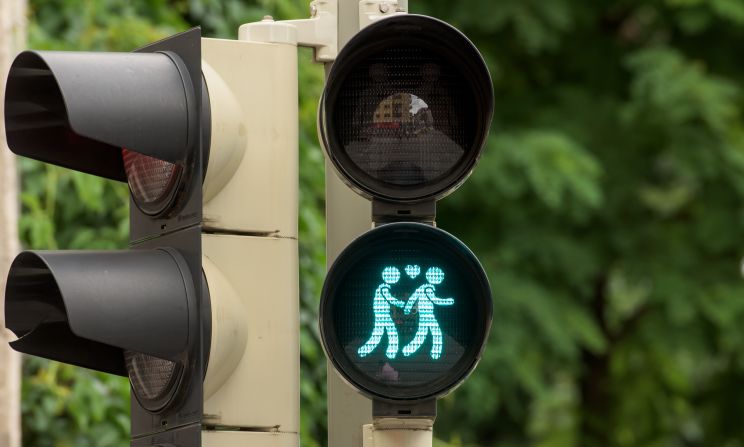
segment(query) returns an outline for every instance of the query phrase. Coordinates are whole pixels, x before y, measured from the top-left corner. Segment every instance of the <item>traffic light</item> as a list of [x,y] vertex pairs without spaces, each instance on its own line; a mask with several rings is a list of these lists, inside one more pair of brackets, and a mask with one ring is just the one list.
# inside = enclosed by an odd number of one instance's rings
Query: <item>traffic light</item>
[[352,188],[375,203],[388,202],[405,205],[431,203],[455,189],[465,180],[477,161],[490,126],[493,97],[491,80],[484,62],[478,51],[466,37],[450,25],[433,18],[416,15],[398,15],[380,20],[364,28],[349,41],[339,54],[328,76],[320,105],[319,119],[320,137],[330,159],[343,180]]
[[19,155],[130,184],[130,249],[111,251],[24,251],[15,259],[8,275],[5,302],[6,326],[20,338],[10,344],[15,350],[130,378],[132,399],[132,446],[296,445],[299,427],[299,337],[297,237],[297,47],[264,42],[203,39],[197,28],[129,53],[98,53],[30,51],[20,53],[11,67],[5,93],[6,136],[10,148]]
[[434,417],[436,399],[460,384],[475,367],[486,342],[492,318],[492,297],[487,277],[476,257],[462,242],[435,226],[436,202],[462,184],[473,169],[482,150],[490,125],[493,106],[493,92],[490,76],[480,53],[462,33],[444,22],[426,16],[397,14],[371,22],[352,38],[339,53],[327,77],[319,112],[319,134],[327,155],[342,180],[356,192],[372,201],[372,219],[376,227],[357,238],[340,254],[328,272],[322,292],[320,308],[320,329],[326,353],[339,373],[358,390],[372,399],[375,417]]
[[102,177],[128,182],[130,191],[131,251],[28,251],[16,256],[8,275],[5,303],[7,327],[20,337],[10,345],[19,351],[102,371],[130,377],[132,386],[132,438],[145,438],[162,431],[172,431],[176,439],[200,434],[202,386],[211,323],[208,293],[202,288],[201,249],[201,192],[202,164],[209,146],[202,140],[209,134],[204,123],[209,123],[208,104],[202,96],[200,31],[195,29],[143,48],[134,53],[104,53],[25,51],[15,58],[9,73],[5,98],[6,134],[9,147],[17,154]]
[[474,367],[479,357],[490,325],[491,297],[487,279],[478,261],[467,247],[448,233],[425,224],[409,222],[385,224],[364,234],[347,247],[329,271],[323,291],[320,313],[324,344],[339,371],[362,391],[373,398],[407,401],[425,400],[441,396],[461,382]]

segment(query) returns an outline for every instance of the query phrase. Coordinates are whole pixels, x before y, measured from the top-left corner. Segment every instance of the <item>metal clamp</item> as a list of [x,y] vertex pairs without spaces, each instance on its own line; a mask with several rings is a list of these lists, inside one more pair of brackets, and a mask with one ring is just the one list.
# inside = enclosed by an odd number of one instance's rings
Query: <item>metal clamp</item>
[[310,5],[310,11],[311,17],[307,19],[276,21],[270,16],[266,16],[261,22],[242,24],[239,29],[239,40],[272,43],[282,43],[315,48],[315,61],[321,63],[335,60],[338,50],[337,18],[338,14],[338,0],[313,0]]

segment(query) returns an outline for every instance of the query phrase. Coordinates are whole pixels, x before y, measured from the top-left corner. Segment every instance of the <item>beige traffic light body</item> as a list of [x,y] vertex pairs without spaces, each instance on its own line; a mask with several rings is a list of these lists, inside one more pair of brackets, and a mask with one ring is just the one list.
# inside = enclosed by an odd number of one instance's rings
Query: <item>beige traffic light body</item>
[[298,152],[297,55],[295,45],[234,40],[202,39],[203,71],[212,109],[211,148],[204,188],[203,267],[212,303],[212,333],[210,355],[204,386],[204,427],[201,444],[210,447],[229,447],[244,445],[274,447],[299,445],[299,321],[298,250],[297,232]]
[[202,446],[206,447],[296,447],[300,444],[298,440],[291,441],[284,435],[274,432],[261,432],[257,431],[253,432],[239,431],[202,431]]
[[[243,445],[278,446],[297,446],[299,442],[299,371],[297,281],[297,250],[296,239],[213,234],[202,237],[205,260],[204,269],[213,302],[213,327],[212,352],[205,382],[204,422],[207,428],[203,433],[203,445],[210,447]],[[233,294],[229,291],[221,296],[223,289],[232,288],[240,304],[217,305],[222,298]],[[236,365],[230,372],[221,367],[221,359],[225,359],[224,365]],[[230,347],[230,352],[220,353],[220,345]],[[233,324],[237,316],[243,323],[241,328]],[[219,274],[211,271],[213,267],[219,269]]]
[[212,147],[204,185],[204,221],[205,231],[269,234],[297,239],[298,144],[297,47],[291,44],[219,39],[202,39],[203,69],[212,105]]

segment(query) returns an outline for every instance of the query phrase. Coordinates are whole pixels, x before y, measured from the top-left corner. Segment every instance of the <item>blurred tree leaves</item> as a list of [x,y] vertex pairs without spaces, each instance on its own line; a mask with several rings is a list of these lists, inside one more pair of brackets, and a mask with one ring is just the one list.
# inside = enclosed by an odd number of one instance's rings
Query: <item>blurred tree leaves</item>
[[24,378],[22,390],[23,396],[22,408],[23,414],[23,443],[28,446],[53,447],[102,447],[129,446],[129,382],[118,377],[32,357],[25,357],[23,371]]
[[[483,359],[469,381],[440,402],[436,446],[714,446],[744,446],[744,427],[738,417],[744,410],[744,289],[739,270],[744,213],[744,137],[741,44],[744,40],[744,0],[621,0],[605,2],[586,0],[465,0],[411,0],[411,12],[428,13],[459,26],[482,51],[492,73],[496,95],[495,119],[487,148],[470,181],[440,205],[439,224],[470,244],[489,274],[495,298],[495,321]],[[279,19],[307,17],[306,0],[31,0],[30,47],[42,49],[129,50],[199,23],[207,36],[234,38],[239,24],[270,14]],[[312,64],[310,50],[300,50],[301,209],[300,214],[302,329],[302,446],[325,445],[325,361],[316,330],[317,302],[324,272],[323,159],[315,133],[316,105],[322,86],[323,68]],[[24,434],[27,445],[127,445],[128,386],[125,380],[28,357],[24,366]],[[127,186],[20,159],[23,178],[21,233],[27,248],[113,248],[127,245]]]
[[[484,262],[494,287],[496,311],[493,332],[481,365],[463,387],[445,399],[446,409],[437,420],[438,435],[455,445],[626,446],[692,445],[699,446],[743,445],[744,431],[726,412],[742,410],[741,404],[717,394],[741,373],[740,311],[743,286],[739,272],[742,211],[740,160],[742,140],[742,65],[732,60],[744,32],[738,14],[744,5],[741,1],[479,2],[453,9],[448,1],[411,2],[411,6],[447,19],[453,18],[482,50],[493,69],[497,111],[488,148],[471,180],[440,206],[440,225],[465,239]],[[713,307],[728,323],[709,314]]]

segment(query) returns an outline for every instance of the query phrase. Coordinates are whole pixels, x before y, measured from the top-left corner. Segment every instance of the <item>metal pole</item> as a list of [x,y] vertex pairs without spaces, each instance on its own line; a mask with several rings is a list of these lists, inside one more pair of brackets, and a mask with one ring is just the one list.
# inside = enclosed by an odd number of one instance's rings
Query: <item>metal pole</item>
[[[330,162],[326,159],[326,224],[327,234],[326,238],[327,266],[331,265],[338,255],[355,237],[371,228],[371,205],[369,201],[357,195],[340,180]],[[362,426],[372,423],[372,404],[370,400],[358,393],[342,380],[328,360],[327,365],[328,447],[363,447]],[[338,46],[339,50],[359,29],[359,0],[338,0]],[[326,64],[327,74],[331,64]]]
[[[371,205],[369,201],[357,195],[340,180],[330,162],[326,160],[326,224],[327,234],[326,239],[327,265],[330,266],[341,251],[358,235],[370,229],[371,225]],[[329,361],[327,363],[328,447],[363,447],[362,426],[372,422],[372,404],[370,400],[358,393],[342,380]],[[338,44],[339,50],[359,29],[358,11],[359,7],[358,0],[338,0]],[[331,64],[326,64],[327,73]]]

